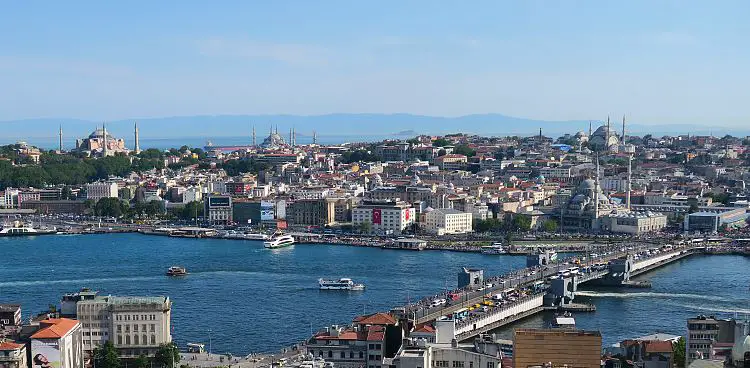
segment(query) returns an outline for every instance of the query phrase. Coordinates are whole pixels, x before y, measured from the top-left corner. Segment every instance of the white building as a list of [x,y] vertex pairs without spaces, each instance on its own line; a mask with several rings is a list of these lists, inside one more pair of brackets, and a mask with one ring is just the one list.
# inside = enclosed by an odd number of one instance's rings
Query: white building
[[167,297],[132,297],[98,296],[90,300],[82,300],[76,303],[77,318],[83,324],[84,350],[88,351],[109,341],[113,343],[122,357],[136,357],[142,354],[153,356],[160,344],[172,342],[171,329],[171,300]]
[[15,189],[8,187],[4,193],[2,207],[7,208],[14,208],[18,206],[18,198],[20,191],[19,189]]
[[40,329],[31,336],[31,367],[36,368],[50,367],[61,368],[83,368],[84,364],[82,327],[80,322],[72,319],[62,318],[58,319],[49,319],[38,322]]
[[414,223],[415,219],[415,209],[410,207],[405,202],[392,200],[393,201],[365,201],[359,206],[352,210],[352,222],[355,228],[362,226],[362,224],[369,224],[371,232],[383,234],[400,234]]
[[182,194],[182,203],[186,204],[192,202],[198,202],[202,201],[202,192],[199,187],[190,187],[185,190]]
[[471,213],[463,212],[454,209],[445,208],[441,209],[435,209],[426,213],[425,218],[425,225],[428,232],[440,235],[447,234],[460,234],[467,233],[472,231],[472,223],[473,217]]
[[606,216],[602,219],[603,223],[603,230],[607,230],[614,233],[624,233],[636,235],[652,232],[659,231],[667,226],[667,216],[663,214],[648,211],[646,212],[635,212],[612,214]]
[[103,198],[118,198],[118,184],[111,182],[97,182],[97,183],[86,184],[86,192],[87,198],[92,200],[97,201]]
[[539,169],[539,173],[546,178],[571,178],[572,174],[571,173],[571,167],[544,167]]

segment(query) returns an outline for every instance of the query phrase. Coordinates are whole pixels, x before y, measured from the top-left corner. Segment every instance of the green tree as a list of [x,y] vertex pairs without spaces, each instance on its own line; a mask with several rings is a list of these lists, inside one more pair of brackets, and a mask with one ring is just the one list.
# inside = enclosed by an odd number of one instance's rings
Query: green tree
[[96,204],[94,209],[96,215],[101,216],[116,217],[120,217],[124,215],[127,211],[127,206],[120,199],[116,198],[101,198]]
[[164,344],[161,344],[155,354],[154,359],[153,357],[154,362],[163,367],[173,368],[178,367],[178,363],[180,362],[180,356],[178,348],[175,343],[168,343]]
[[688,209],[688,213],[691,214],[699,211],[698,205],[695,203],[691,203]]
[[551,219],[548,219],[542,223],[542,227],[543,231],[550,233],[555,233],[553,232],[557,231],[558,225],[556,221]]
[[461,154],[466,156],[468,157],[472,157],[476,155],[476,151],[472,149],[466,145],[458,145],[454,148],[453,153],[457,154]]
[[450,141],[444,138],[439,138],[432,142],[432,145],[435,147],[444,147],[452,144]]
[[686,343],[684,337],[680,337],[680,339],[674,344],[673,349],[673,355],[674,363],[675,367],[680,368],[684,368],[685,366]]
[[116,349],[111,341],[107,341],[105,344],[100,347],[95,348],[94,353],[95,365],[99,368],[121,368],[121,362],[118,353]]
[[524,232],[528,232],[531,228],[531,220],[529,216],[525,215],[514,215],[512,222],[512,227],[514,231]]
[[202,217],[203,213],[203,206],[202,202],[194,201],[187,203],[180,213],[179,217],[185,220],[191,220]]
[[150,367],[150,363],[149,359],[146,355],[142,354],[137,357],[134,362],[135,366],[135,368],[148,368]]
[[370,233],[372,227],[371,223],[367,222],[363,222],[359,224],[359,229],[360,233]]

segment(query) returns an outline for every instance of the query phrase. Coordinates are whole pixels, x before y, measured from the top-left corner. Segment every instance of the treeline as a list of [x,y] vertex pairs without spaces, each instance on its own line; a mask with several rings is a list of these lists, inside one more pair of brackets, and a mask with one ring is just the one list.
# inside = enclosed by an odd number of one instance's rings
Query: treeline
[[[141,172],[150,170],[155,168],[159,169],[164,168],[164,154],[156,149],[149,149],[134,156],[118,155],[105,157],[97,159],[72,155],[61,155],[48,152],[42,152],[39,164],[18,161],[17,157],[13,156],[10,149],[7,156],[3,155],[9,160],[0,160],[0,189],[11,187],[43,187],[47,185],[79,185],[106,178],[110,176],[124,176],[134,172]],[[4,149],[0,149],[1,154]]]

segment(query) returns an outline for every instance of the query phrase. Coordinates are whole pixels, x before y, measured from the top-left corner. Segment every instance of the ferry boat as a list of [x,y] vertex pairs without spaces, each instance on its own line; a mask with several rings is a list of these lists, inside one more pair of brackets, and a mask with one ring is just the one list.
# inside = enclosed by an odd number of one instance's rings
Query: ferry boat
[[15,221],[11,224],[5,224],[0,231],[0,237],[23,236],[29,236],[48,235],[57,233],[57,229],[38,229],[33,227],[29,225],[26,225],[19,221]]
[[508,254],[507,250],[503,247],[501,243],[493,243],[492,245],[488,246],[484,246],[480,249],[482,254],[497,255]]
[[360,291],[365,289],[365,285],[360,283],[359,284],[355,283],[352,279],[348,278],[341,278],[337,280],[327,279],[322,279],[322,277],[319,281],[320,290],[341,290]]
[[290,235],[283,234],[279,233],[274,233],[271,237],[264,242],[264,247],[270,249],[280,248],[290,246],[295,243],[295,239]]
[[178,276],[183,276],[187,275],[187,273],[186,268],[179,266],[171,266],[167,271],[165,275],[174,277]]

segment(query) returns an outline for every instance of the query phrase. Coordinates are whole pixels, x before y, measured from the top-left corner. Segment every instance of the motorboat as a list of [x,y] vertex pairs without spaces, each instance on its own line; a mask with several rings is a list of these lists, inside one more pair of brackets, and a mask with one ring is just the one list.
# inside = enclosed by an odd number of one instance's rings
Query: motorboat
[[269,249],[273,249],[285,247],[293,245],[295,243],[295,239],[291,235],[279,233],[274,233],[271,237],[264,242],[264,247]]
[[319,281],[320,290],[340,290],[361,291],[365,289],[365,285],[361,283],[355,283],[352,279],[348,278],[341,278],[337,280],[333,279],[325,279],[321,278]]
[[179,276],[183,276],[187,275],[187,272],[185,267],[177,266],[170,266],[165,275],[173,277]]

